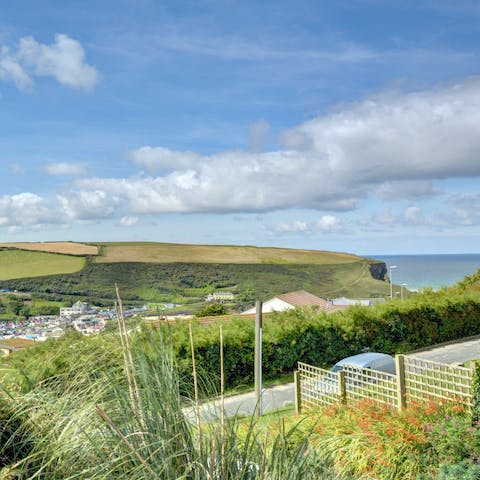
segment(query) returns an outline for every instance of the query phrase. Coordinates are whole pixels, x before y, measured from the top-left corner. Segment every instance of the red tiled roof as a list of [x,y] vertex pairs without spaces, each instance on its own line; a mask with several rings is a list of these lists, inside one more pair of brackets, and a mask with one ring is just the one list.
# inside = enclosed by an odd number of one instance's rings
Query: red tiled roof
[[306,291],[303,290],[299,291],[286,293],[276,297],[295,307],[316,307],[320,311],[331,312],[339,310],[329,302]]

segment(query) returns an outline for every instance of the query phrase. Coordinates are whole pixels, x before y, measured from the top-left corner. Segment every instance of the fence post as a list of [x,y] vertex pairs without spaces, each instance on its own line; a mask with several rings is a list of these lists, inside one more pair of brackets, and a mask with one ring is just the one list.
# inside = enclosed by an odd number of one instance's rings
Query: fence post
[[340,399],[342,403],[346,403],[346,388],[345,375],[345,371],[343,370],[339,370],[338,373],[338,381],[339,387]]
[[395,356],[396,369],[397,389],[397,405],[399,410],[406,408],[406,397],[405,378],[405,374],[404,355],[399,354]]
[[300,375],[297,369],[294,372],[294,377],[295,399],[295,411],[297,414],[301,413],[301,390]]

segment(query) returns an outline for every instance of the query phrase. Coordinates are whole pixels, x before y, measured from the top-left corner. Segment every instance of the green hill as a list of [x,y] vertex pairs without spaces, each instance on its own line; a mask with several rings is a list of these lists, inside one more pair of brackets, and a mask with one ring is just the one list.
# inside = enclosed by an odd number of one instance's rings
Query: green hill
[[[184,245],[128,242],[130,243],[100,243],[100,256],[87,257],[84,268],[78,267],[76,271],[61,270],[57,273],[45,268],[43,275],[39,266],[33,276],[27,271],[10,269],[10,277],[4,275],[0,288],[8,288],[58,299],[87,298],[100,304],[111,304],[115,296],[114,284],[118,284],[124,300],[129,303],[150,302],[161,302],[188,305],[194,310],[203,302],[203,297],[209,293],[228,290],[235,294],[235,300],[230,307],[236,310],[249,305],[257,298],[266,299],[277,294],[303,289],[323,297],[353,296],[358,297],[385,296],[388,292],[388,284],[383,280],[386,270],[383,263],[344,253],[255,247]],[[70,256],[9,250],[22,255],[51,255],[66,268],[72,260],[86,260]]]

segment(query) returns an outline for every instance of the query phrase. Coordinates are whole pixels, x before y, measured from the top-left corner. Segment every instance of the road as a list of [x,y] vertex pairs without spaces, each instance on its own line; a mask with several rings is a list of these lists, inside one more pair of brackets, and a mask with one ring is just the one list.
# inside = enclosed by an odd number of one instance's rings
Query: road
[[431,348],[417,352],[412,352],[410,355],[415,357],[446,364],[462,364],[467,361],[480,359],[480,338],[473,338],[465,341],[435,347],[434,345]]
[[[266,388],[264,388],[262,396],[262,411],[264,412],[282,407],[289,404],[294,403],[294,383]],[[255,391],[250,391],[241,394],[225,397],[224,404],[225,417],[231,417],[236,415],[245,416],[253,415],[256,404]],[[201,404],[200,414],[203,421],[211,421],[220,418],[221,404],[219,399]],[[193,408],[183,410],[193,422],[195,418],[195,413]]]

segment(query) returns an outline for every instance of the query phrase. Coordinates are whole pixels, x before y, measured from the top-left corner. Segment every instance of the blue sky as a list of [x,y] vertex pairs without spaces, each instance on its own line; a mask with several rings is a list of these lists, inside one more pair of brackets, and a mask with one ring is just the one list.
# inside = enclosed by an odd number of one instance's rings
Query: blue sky
[[257,1],[200,0],[192,1],[115,0],[72,2],[18,0],[0,3],[0,242],[62,240],[90,241],[141,240],[189,243],[240,244],[343,251],[364,254],[480,252],[480,4],[476,1],[417,0]]

